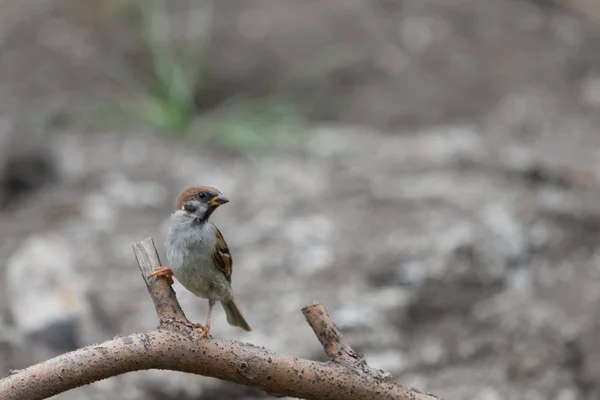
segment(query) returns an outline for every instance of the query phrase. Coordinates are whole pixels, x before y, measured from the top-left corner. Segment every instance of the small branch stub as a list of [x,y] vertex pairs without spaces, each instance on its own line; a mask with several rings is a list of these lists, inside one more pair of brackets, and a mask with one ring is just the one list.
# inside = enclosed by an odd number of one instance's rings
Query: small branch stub
[[361,400],[365,399],[400,400],[441,400],[435,396],[403,386],[385,378],[384,372],[369,368],[363,357],[352,350],[330,318],[324,307],[318,304],[305,307],[302,311],[330,359],[329,363],[317,362],[276,353],[247,343],[215,339],[201,339],[184,314],[171,287],[166,279],[147,278],[161,264],[152,239],[148,238],[133,245],[135,255],[160,321],[160,328],[147,332],[120,337],[73,351],[13,373],[0,380],[0,400],[41,400],[77,387],[128,372],[151,369],[164,369],[203,375],[262,389],[268,393],[299,398],[319,400]]
[[307,322],[310,326],[319,340],[325,352],[331,361],[339,363],[354,370],[359,373],[370,375],[379,379],[385,379],[390,378],[390,374],[384,371],[371,368],[366,363],[364,356],[354,351],[347,342],[337,327],[333,322],[324,306],[320,304],[313,304],[303,308],[302,311]]
[[160,326],[166,327],[173,323],[190,327],[193,325],[186,317],[178,302],[175,292],[170,284],[164,279],[148,278],[153,271],[161,266],[160,259],[152,238],[147,238],[133,245],[133,250],[145,283],[155,306],[159,320]]

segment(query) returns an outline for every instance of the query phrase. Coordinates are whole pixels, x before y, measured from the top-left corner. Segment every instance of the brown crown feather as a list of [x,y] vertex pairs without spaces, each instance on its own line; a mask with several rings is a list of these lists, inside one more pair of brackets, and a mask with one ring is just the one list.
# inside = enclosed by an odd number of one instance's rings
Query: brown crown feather
[[220,192],[216,189],[211,187],[199,186],[194,186],[196,187],[191,187],[183,191],[178,198],[177,203],[176,209],[181,209],[186,201],[195,196],[200,192],[204,192],[208,193],[212,196],[217,196]]

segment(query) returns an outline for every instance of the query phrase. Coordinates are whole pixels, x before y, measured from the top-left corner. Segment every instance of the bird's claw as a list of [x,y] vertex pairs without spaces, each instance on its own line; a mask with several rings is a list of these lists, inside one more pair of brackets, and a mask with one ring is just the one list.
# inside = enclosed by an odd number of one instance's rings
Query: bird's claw
[[207,327],[199,323],[197,323],[192,326],[196,329],[201,329],[202,331],[199,336],[199,338],[206,338],[208,339],[210,337],[209,330]]
[[161,266],[152,272],[153,273],[149,275],[149,278],[156,276],[159,277],[166,277],[170,285],[174,285],[174,281],[172,277],[173,275],[172,269],[164,267]]

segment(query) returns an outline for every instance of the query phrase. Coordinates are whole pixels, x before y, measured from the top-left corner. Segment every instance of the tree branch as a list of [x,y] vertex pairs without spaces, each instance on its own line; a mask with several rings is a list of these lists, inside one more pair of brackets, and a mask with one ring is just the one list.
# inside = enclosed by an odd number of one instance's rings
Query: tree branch
[[148,279],[149,274],[161,264],[152,239],[148,238],[134,245],[134,252],[159,318],[160,326],[154,331],[115,338],[104,343],[89,346],[54,358],[17,372],[0,380],[0,398],[10,400],[33,400],[42,399],[90,383],[128,372],[150,369],[167,369],[213,377],[249,386],[260,388],[274,395],[326,400],[343,399],[347,400],[360,399],[439,400],[438,397],[400,385],[388,379],[385,372],[368,367],[363,357],[352,350],[330,318],[324,307],[318,304],[305,307],[302,311],[330,358],[329,362],[317,362],[275,353],[267,349],[242,342],[214,339],[207,340],[199,338],[199,333],[186,318],[176,298],[175,292],[165,279]]

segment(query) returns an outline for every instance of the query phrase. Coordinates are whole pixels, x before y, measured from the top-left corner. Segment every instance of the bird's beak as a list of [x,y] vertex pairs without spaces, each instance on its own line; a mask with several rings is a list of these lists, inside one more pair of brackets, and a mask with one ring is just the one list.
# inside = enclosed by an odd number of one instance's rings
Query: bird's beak
[[215,196],[211,199],[209,204],[212,206],[216,206],[215,207],[226,203],[229,202],[229,199],[225,196],[221,194]]

